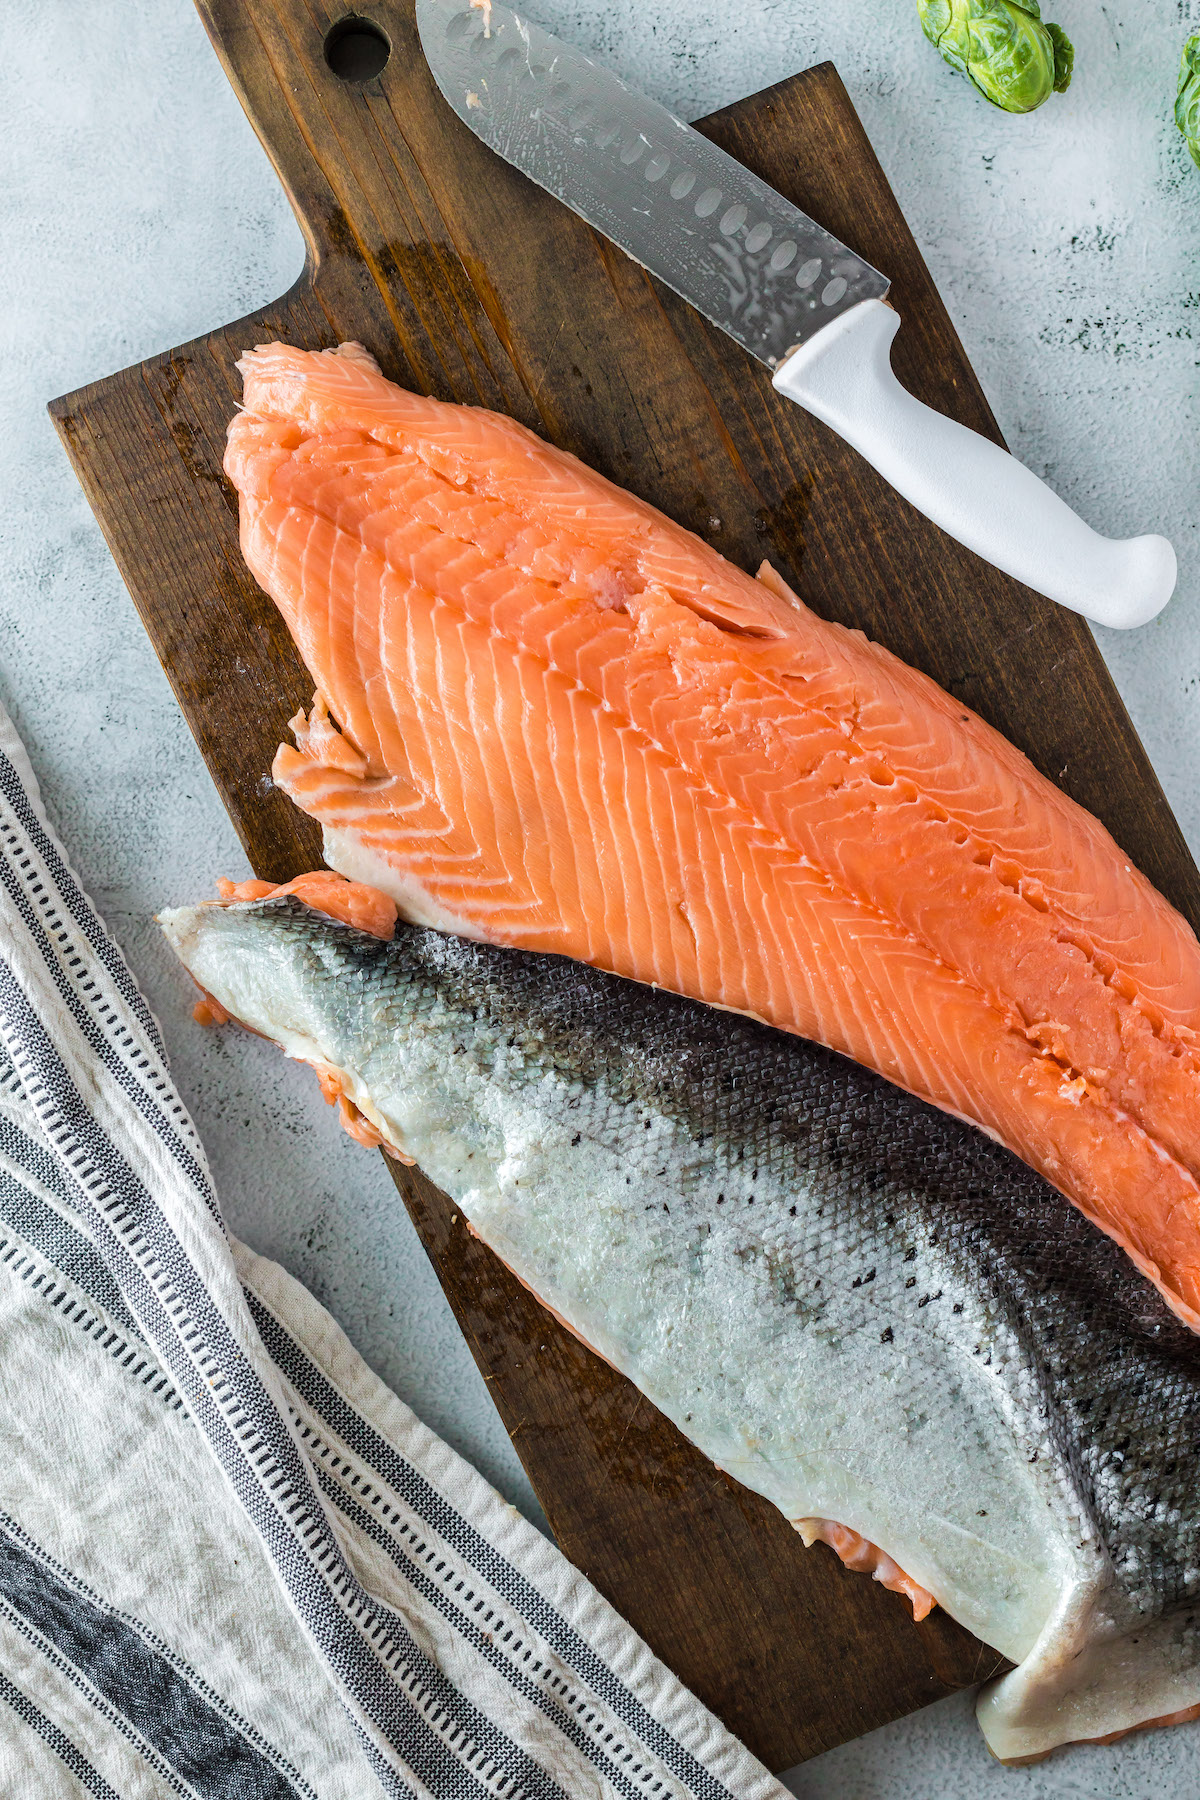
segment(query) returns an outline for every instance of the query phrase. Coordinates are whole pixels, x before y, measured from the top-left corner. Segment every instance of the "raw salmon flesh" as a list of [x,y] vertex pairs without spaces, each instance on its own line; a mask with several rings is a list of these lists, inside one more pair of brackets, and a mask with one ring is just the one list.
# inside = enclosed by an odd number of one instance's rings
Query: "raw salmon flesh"
[[319,691],[274,762],[276,782],[324,828],[327,863],[386,892],[410,918],[496,943],[557,952],[763,1020],[828,1045],[998,1137],[1121,1244],[1187,1323],[1200,1327],[1200,956],[1195,935],[1098,825],[967,708],[878,646],[809,612],[769,569],[753,580],[688,532],[503,416],[420,397],[388,383],[358,345],[314,354],[276,343],[243,358],[244,409],[231,423],[225,467],[239,493],[244,559],[281,611]]

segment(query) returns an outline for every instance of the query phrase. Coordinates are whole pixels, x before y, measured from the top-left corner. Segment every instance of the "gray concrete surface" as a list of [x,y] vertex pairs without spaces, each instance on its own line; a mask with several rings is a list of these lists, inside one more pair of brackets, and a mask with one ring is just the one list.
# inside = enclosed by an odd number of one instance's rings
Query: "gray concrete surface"
[[[226,84],[188,0],[5,0],[0,15],[0,693],[16,717],[73,856],[163,1020],[181,1087],[203,1132],[232,1227],[310,1284],[384,1378],[532,1517],[537,1506],[383,1170],[340,1135],[305,1076],[249,1037],[201,1033],[150,921],[155,908],[205,893],[214,874],[246,871],[238,846],[42,408],[47,398],[241,314],[288,286],[303,260],[300,238],[278,184]],[[1183,569],[1178,596],[1162,621],[1128,638],[1107,634],[1102,646],[1192,844],[1200,850],[1200,793],[1194,755],[1200,709],[1197,330],[1200,325],[1200,181],[1169,121],[1175,62],[1200,0],[1064,0],[1050,8],[1076,40],[1078,76],[1070,94],[1024,120],[992,112],[923,43],[910,0],[742,0],[705,14],[681,0],[537,0],[537,13],[692,117],[826,56],[838,63],[1014,448],[1100,528],[1115,534],[1158,528],[1174,538]],[[954,1700],[808,1765],[793,1778],[802,1800],[991,1800],[991,1796],[1191,1799],[1200,1789],[1200,1727],[1157,1733],[1111,1749],[1077,1749],[1031,1771],[1003,1771],[989,1761],[964,1700]]]

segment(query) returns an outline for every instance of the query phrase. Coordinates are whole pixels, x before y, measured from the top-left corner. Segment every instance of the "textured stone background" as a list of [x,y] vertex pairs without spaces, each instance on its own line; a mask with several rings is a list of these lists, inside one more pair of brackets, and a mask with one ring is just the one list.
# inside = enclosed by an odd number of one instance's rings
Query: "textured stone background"
[[[302,243],[283,196],[213,57],[188,0],[6,0],[0,14],[0,693],[15,715],[75,861],[163,1019],[181,1087],[205,1137],[231,1225],[257,1248],[280,1259],[321,1297],[384,1378],[533,1517],[536,1504],[383,1169],[339,1134],[306,1076],[245,1035],[204,1034],[189,1021],[190,997],[160,948],[151,913],[206,892],[215,873],[244,873],[242,855],[42,408],[48,398],[239,315],[279,293],[300,270]],[[1180,551],[1180,592],[1163,620],[1128,638],[1106,633],[1102,647],[1194,848],[1200,849],[1200,788],[1195,779],[1200,673],[1196,337],[1200,324],[1200,183],[1169,120],[1177,55],[1200,0],[1064,0],[1051,7],[1077,43],[1077,77],[1070,94],[1024,120],[993,112],[921,39],[911,0],[740,0],[709,13],[679,0],[529,0],[533,12],[692,117],[827,56],[837,63],[926,253],[1012,447],[1105,532],[1165,531]],[[1200,1727],[1155,1734],[1112,1749],[1071,1751],[1038,1769],[1007,1773],[988,1761],[965,1700],[954,1700],[805,1767],[793,1785],[808,1800],[986,1800],[990,1796],[1184,1799],[1198,1792]]]

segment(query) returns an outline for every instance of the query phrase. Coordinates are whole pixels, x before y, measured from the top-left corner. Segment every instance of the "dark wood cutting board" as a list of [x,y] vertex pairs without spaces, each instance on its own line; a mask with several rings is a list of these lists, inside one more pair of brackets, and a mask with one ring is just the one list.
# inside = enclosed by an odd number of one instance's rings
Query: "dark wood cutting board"
[[[58,429],[258,875],[284,880],[319,861],[318,831],[263,779],[289,718],[311,689],[278,616],[239,558],[235,497],[220,472],[225,429],[241,391],[233,362],[246,347],[278,336],[310,348],[358,338],[403,385],[508,412],[660,507],[748,569],[769,556],[819,613],[865,629],[977,709],[1111,829],[1126,851],[1195,923],[1200,917],[1198,874],[1086,626],[981,563],[908,508],[849,448],[773,391],[764,370],[573,216],[484,150],[441,102],[422,59],[408,0],[364,0],[392,50],[382,75],[360,84],[335,75],[322,53],[329,32],[346,14],[337,0],[200,0],[215,47],[294,204],[310,249],[306,270],[292,291],[260,312],[51,404]],[[415,1171],[396,1179],[561,1545],[663,1657],[768,1764],[779,1770],[993,1672],[1002,1661],[939,1611],[916,1627],[905,1602],[841,1568],[823,1546],[808,1552],[775,1510],[714,1469],[636,1391],[556,1326]],[[995,439],[998,429],[835,69],[823,64],[710,118],[701,128],[891,276],[903,324],[894,359],[900,378],[921,398]]]

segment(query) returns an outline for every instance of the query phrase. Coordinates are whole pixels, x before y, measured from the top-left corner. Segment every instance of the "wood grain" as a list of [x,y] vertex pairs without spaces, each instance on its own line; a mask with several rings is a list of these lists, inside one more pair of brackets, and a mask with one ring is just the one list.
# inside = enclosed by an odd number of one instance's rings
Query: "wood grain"
[[[249,578],[238,551],[235,499],[220,470],[225,428],[241,392],[234,362],[245,347],[277,336],[314,348],[357,337],[395,380],[425,392],[507,411],[697,531],[748,569],[768,555],[820,613],[866,629],[983,714],[1110,828],[1128,853],[1194,922],[1200,921],[1199,877],[1086,626],[978,561],[909,508],[840,440],[772,392],[766,372],[589,229],[482,148],[436,95],[404,0],[366,6],[393,48],[383,75],[360,86],[337,79],[322,60],[324,34],[346,9],[322,0],[202,0],[211,39],[298,212],[310,254],[297,286],[263,311],[52,403],[54,420],[258,875],[283,880],[319,860],[317,830],[264,780],[275,747],[310,686],[275,610]],[[807,1553],[778,1513],[709,1465],[646,1401],[549,1319],[416,1172],[397,1182],[561,1545],[692,1687],[772,1766],[781,1769],[993,1671],[1001,1661],[939,1612],[915,1627],[904,1602],[842,1569],[823,1546]],[[700,127],[889,274],[903,323],[894,358],[900,378],[924,400],[997,439],[996,424],[835,70],[825,64],[715,116]]]

